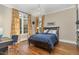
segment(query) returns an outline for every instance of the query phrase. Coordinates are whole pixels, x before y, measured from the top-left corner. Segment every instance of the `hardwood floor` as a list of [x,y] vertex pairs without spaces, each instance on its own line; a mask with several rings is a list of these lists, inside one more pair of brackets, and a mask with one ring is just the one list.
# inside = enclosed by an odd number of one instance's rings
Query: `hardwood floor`
[[[13,46],[9,46],[8,49],[7,54],[10,55],[49,55],[48,51],[44,50],[46,49],[42,49],[32,46],[34,45],[29,46],[27,42],[28,41],[23,41],[25,42],[22,42],[17,45]],[[54,47],[56,48],[52,49],[52,51],[51,55],[79,55],[79,48],[77,48],[77,46],[72,44],[62,43],[64,42],[60,42]]]

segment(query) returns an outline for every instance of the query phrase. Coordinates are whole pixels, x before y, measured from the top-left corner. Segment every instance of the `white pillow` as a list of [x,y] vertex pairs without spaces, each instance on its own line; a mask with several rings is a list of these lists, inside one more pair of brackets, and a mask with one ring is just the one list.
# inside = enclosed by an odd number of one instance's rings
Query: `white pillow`
[[47,33],[51,33],[56,34],[57,30],[51,30]]
[[47,33],[48,29],[43,31],[45,32],[43,33]]

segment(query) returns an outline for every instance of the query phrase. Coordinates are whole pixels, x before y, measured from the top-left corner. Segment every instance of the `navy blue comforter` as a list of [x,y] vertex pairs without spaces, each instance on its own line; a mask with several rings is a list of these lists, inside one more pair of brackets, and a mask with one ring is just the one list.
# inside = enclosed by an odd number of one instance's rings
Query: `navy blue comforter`
[[56,42],[57,41],[57,37],[56,34],[46,33],[41,33],[37,34],[30,36],[29,40],[31,41],[32,40],[43,42],[48,43],[52,48],[53,46]]

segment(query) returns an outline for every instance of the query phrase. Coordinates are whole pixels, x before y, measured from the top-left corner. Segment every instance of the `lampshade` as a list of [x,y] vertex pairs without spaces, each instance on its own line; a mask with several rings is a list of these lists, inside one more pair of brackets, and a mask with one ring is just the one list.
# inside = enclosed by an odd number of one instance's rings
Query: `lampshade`
[[39,27],[36,28],[39,29]]

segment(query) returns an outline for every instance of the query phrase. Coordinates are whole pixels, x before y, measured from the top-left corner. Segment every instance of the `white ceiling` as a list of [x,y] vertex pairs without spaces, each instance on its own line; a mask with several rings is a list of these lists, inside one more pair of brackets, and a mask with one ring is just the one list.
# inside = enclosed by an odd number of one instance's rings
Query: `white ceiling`
[[71,4],[7,4],[4,6],[12,7],[10,8],[15,8],[21,11],[34,15],[40,15],[41,13],[41,15],[45,14],[49,14],[54,12],[60,10],[67,8],[69,8],[75,5]]

